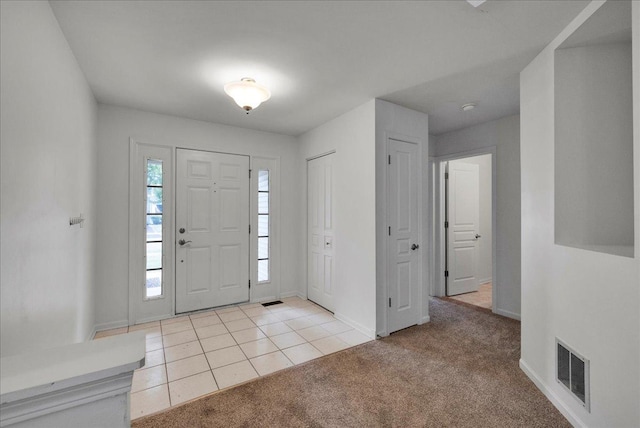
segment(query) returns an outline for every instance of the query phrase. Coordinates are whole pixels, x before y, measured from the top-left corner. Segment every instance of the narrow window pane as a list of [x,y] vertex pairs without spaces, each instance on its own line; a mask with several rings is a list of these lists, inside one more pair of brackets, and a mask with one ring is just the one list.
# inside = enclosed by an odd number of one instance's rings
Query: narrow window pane
[[258,218],[258,236],[269,236],[269,215],[259,215]]
[[266,238],[258,238],[258,258],[261,259],[265,259],[269,257],[269,238],[265,237]]
[[146,243],[146,252],[147,258],[146,269],[157,269],[162,267],[162,242],[156,242],[154,243]]
[[160,224],[149,224],[151,225],[147,225],[146,232],[146,238],[147,242],[151,242],[153,241],[157,242],[162,241],[162,225]]
[[146,230],[147,235],[146,240],[149,241],[162,241],[162,215],[147,215]]
[[269,171],[267,170],[260,170],[258,176],[258,190],[261,191],[269,191]]
[[153,185],[162,186],[162,161],[158,160],[147,160],[147,185]]
[[258,280],[259,282],[268,281],[269,279],[269,260],[259,260],[258,263]]
[[162,213],[162,188],[148,187],[147,190],[147,214],[158,213]]
[[146,278],[145,295],[147,298],[152,297],[156,297],[162,295],[162,270],[155,270],[151,271],[146,271]]
[[258,213],[263,214],[268,214],[269,212],[269,193],[258,193]]

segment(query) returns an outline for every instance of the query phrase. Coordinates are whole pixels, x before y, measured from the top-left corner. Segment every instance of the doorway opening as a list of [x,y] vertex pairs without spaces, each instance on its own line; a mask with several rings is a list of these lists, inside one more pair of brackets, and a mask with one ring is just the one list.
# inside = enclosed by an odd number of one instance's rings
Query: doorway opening
[[459,302],[490,310],[495,310],[497,293],[495,282],[495,152],[487,149],[485,152],[455,155],[435,160],[433,164],[436,168],[436,175],[440,178],[435,200],[439,203],[436,215],[436,264],[442,274],[437,276],[431,295],[447,297],[455,302]]

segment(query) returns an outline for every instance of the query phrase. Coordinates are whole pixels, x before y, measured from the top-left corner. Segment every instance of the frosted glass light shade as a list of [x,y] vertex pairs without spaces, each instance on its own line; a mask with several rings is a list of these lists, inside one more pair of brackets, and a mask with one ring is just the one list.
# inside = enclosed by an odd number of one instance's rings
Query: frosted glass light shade
[[236,102],[236,104],[248,112],[258,107],[263,102],[268,100],[271,95],[270,91],[265,87],[256,83],[255,80],[248,78],[244,78],[239,81],[226,84],[224,87],[225,92]]

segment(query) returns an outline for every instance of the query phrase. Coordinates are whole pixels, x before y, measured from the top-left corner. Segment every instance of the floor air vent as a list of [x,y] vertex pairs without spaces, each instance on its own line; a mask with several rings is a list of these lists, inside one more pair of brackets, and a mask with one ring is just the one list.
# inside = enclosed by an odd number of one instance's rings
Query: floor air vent
[[556,337],[556,380],[563,386],[584,406],[586,410],[590,412],[589,360],[580,355]]
[[261,306],[266,307],[278,304],[282,304],[283,302],[279,300],[274,301],[261,304],[263,305]]

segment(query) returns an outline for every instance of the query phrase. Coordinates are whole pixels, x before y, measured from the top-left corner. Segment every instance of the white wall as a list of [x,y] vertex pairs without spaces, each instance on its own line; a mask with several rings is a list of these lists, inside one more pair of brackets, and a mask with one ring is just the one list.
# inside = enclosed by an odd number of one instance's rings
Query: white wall
[[632,63],[631,46],[630,42],[557,49],[555,53],[555,233],[556,243],[633,257],[633,160],[632,141],[633,137],[632,114]]
[[100,104],[98,108],[98,186],[100,197],[98,201],[99,219],[97,257],[97,296],[96,320],[99,330],[127,324],[128,315],[128,283],[129,153],[130,138],[142,143],[249,155],[280,159],[280,197],[281,247],[280,296],[297,294],[301,282],[298,270],[290,267],[299,265],[299,200],[297,152],[298,148],[295,137],[257,131]]
[[430,156],[436,157],[461,153],[485,148],[496,147],[496,251],[496,269],[493,285],[496,289],[496,300],[494,304],[494,312],[519,319],[521,294],[520,271],[520,149],[520,115],[515,115],[456,131],[435,136]]
[[[96,102],[47,2],[17,2],[1,1],[0,6],[0,55],[1,129],[0,133],[1,185],[0,200],[1,270],[1,356],[85,340],[91,336],[94,323],[94,279],[96,160]],[[69,226],[69,217],[81,214],[86,218],[83,228]]]
[[[300,136],[300,150],[298,160],[299,175],[297,189],[299,195],[306,195],[307,189],[307,170],[306,159],[335,150],[334,165],[335,192],[334,197],[335,238],[334,243],[335,271],[335,313],[337,317],[356,327],[371,337],[375,335],[376,259],[376,238],[375,228],[376,206],[375,171],[375,100],[371,101]],[[301,295],[306,296],[306,247],[307,202],[305,196],[299,201],[300,219],[299,240],[301,259]]]
[[421,271],[419,296],[422,309],[416,322],[420,324],[429,321],[429,310],[428,305],[431,268],[429,264],[430,256],[430,202],[427,196],[427,190],[430,182],[428,164],[429,154],[428,115],[382,100],[375,100],[375,135],[376,169],[375,173],[376,209],[376,227],[377,235],[376,246],[377,268],[376,276],[377,284],[376,290],[377,296],[376,305],[377,309],[376,328],[377,334],[383,336],[387,335],[386,322],[388,294],[387,289],[387,255],[386,242],[388,222],[386,217],[387,205],[386,195],[387,189],[387,178],[386,174],[387,166],[387,137],[404,138],[408,141],[416,141],[419,145],[418,151],[420,158],[418,163],[421,173],[418,189],[419,195],[420,240]]
[[479,169],[479,229],[477,233],[482,236],[478,241],[478,265],[477,276],[481,284],[491,282],[493,265],[492,260],[492,247],[491,243],[492,231],[492,220],[491,177],[492,173],[491,154],[451,161],[452,164],[458,162],[478,165]]
[[[521,366],[539,387],[574,424],[595,427],[640,427],[640,306],[640,251],[638,239],[640,187],[640,117],[637,113],[640,109],[640,61],[640,3],[633,1],[634,155],[635,233],[635,259],[556,245],[554,239],[554,51],[585,19],[601,6],[602,2],[593,2],[521,72],[522,256],[522,333]],[[554,337],[559,338],[591,361],[591,414],[554,381]]]

